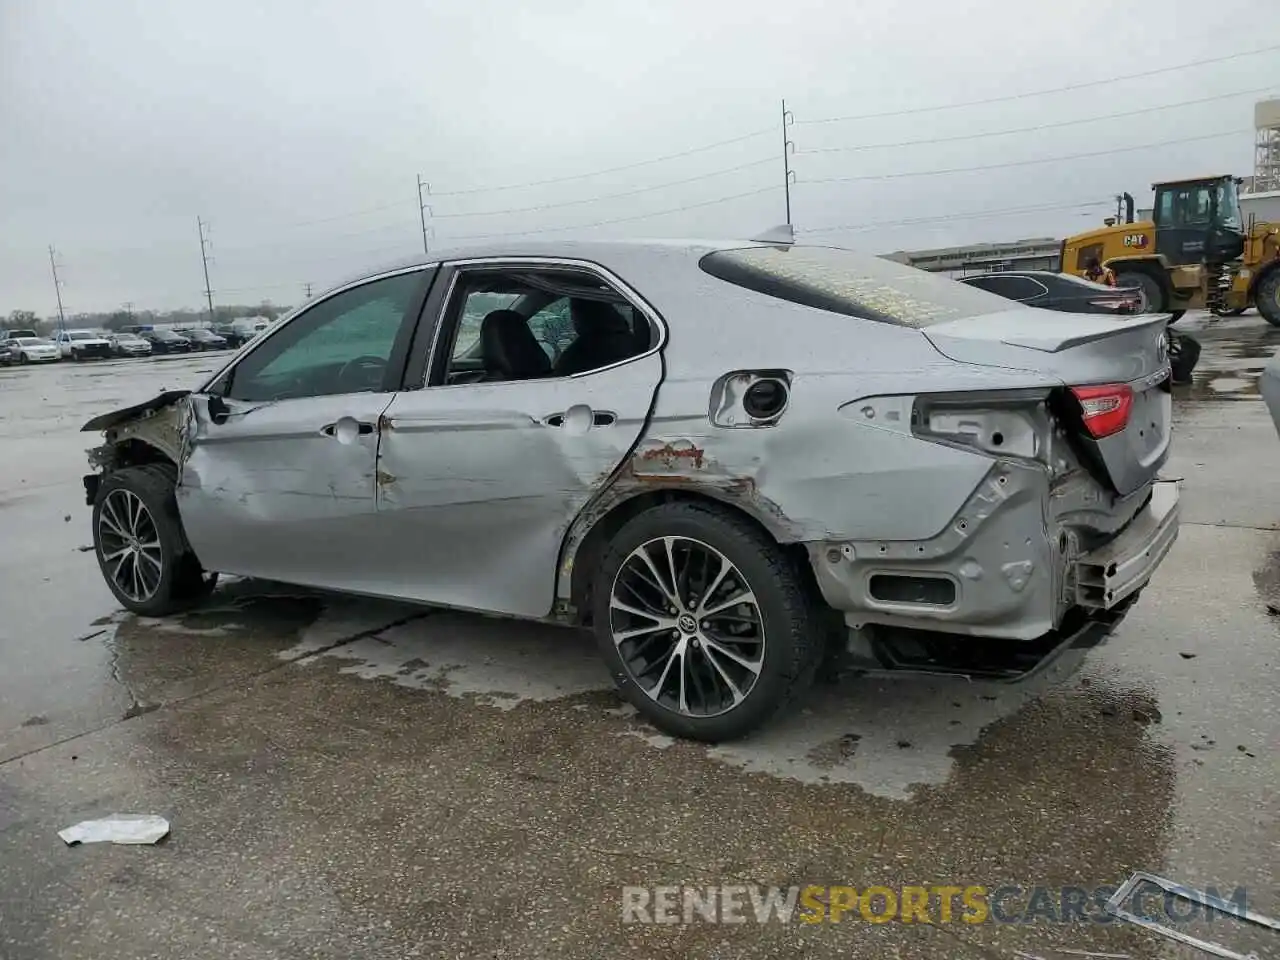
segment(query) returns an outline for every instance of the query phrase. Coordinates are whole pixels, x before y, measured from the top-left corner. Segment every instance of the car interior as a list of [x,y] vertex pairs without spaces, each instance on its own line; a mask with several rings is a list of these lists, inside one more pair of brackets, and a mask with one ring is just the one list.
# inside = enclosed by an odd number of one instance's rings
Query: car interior
[[518,273],[476,272],[465,279],[446,314],[453,338],[449,363],[440,382],[449,385],[484,382],[501,382],[572,376],[616,364],[649,351],[654,335],[649,323],[620,293],[588,274],[534,270]]

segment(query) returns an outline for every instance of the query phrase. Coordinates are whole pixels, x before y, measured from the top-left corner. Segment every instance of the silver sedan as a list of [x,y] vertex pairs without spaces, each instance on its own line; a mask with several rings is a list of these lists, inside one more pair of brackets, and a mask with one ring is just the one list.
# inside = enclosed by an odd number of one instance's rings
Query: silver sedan
[[85,482],[98,560],[109,587],[127,609],[151,616],[175,612],[209,594],[217,571],[505,616],[591,627],[621,692],[661,730],[710,742],[742,736],[801,698],[821,665],[1020,678],[1065,649],[1103,639],[1151,577],[1177,535],[1178,489],[1156,477],[1169,452],[1171,403],[1163,317],[1056,316],[879,258],[797,244],[777,233],[761,241],[529,244],[407,262],[335,287],[286,318],[203,383],[91,421],[83,429],[105,433]]

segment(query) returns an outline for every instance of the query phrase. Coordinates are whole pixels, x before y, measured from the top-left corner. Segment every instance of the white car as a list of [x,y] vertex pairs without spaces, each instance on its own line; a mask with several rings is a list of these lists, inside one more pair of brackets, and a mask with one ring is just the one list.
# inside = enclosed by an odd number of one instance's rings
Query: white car
[[58,345],[46,339],[22,337],[6,341],[4,345],[8,350],[10,361],[23,364],[56,361],[60,360],[62,355]]
[[62,357],[77,360],[88,359],[92,357],[109,358],[112,354],[111,344],[105,336],[93,330],[64,330],[57,333],[54,339]]

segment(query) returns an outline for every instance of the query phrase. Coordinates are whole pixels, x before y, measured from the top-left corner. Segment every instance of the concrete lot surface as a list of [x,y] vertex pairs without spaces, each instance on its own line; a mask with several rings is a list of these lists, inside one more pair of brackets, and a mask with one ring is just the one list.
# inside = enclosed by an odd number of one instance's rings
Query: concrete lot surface
[[[1176,449],[1164,475],[1182,478],[1184,524],[1174,550],[1112,641],[1024,685],[860,678],[817,688],[801,713],[743,743],[713,748],[666,739],[639,721],[614,694],[589,638],[576,632],[326,595],[249,581],[226,582],[206,607],[177,620],[143,620],[119,611],[97,571],[80,480],[93,437],[76,432],[91,415],[193,383],[221,357],[0,370],[0,958],[272,958],[543,957],[570,958],[979,957],[1204,956],[1127,923],[870,923],[851,914],[842,923],[622,923],[623,887],[674,884],[1086,887],[1116,886],[1137,869],[1226,893],[1245,887],[1250,909],[1280,917],[1275,865],[1280,859],[1280,620],[1265,603],[1280,587],[1280,441],[1254,388],[1280,337],[1252,314],[1223,322],[1183,321],[1206,347],[1193,386],[1176,390]],[[111,812],[163,814],[173,827],[159,846],[63,845],[57,830]],[[1186,927],[1196,935],[1264,956],[1280,956],[1280,935],[1222,919]]]

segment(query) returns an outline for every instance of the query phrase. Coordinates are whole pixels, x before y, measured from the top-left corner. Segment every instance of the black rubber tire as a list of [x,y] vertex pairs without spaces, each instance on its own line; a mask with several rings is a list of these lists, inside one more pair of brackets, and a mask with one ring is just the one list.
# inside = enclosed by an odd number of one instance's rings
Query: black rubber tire
[[19,360],[20,365],[26,365],[30,363],[29,355],[21,352]]
[[1140,271],[1129,271],[1117,274],[1116,283],[1117,288],[1124,287],[1136,287],[1141,289],[1147,305],[1145,312],[1150,313],[1157,313],[1164,312],[1165,306],[1165,294],[1162,285],[1148,273]]
[[1280,327],[1280,268],[1273,268],[1261,281],[1255,291],[1255,304],[1260,315],[1271,325]]
[[1177,338],[1179,347],[1176,358],[1171,359],[1171,378],[1173,383],[1178,384],[1192,383],[1192,373],[1199,359],[1202,347],[1198,340],[1186,334],[1172,334]]
[[[92,528],[95,553],[105,582],[122,606],[134,613],[155,617],[165,616],[189,609],[206,598],[216,586],[217,576],[203,571],[185,536],[174,495],[177,477],[176,467],[167,463],[156,463],[118,469],[103,476],[98,488],[92,514]],[[126,489],[140,498],[154,519],[161,548],[161,575],[159,587],[151,597],[140,603],[119,591],[106,568],[98,533],[100,513],[107,494],[116,489]]]
[[[601,652],[620,692],[641,714],[667,735],[713,743],[741,738],[775,717],[811,686],[825,651],[825,636],[817,602],[791,558],[759,528],[725,508],[703,503],[681,502],[656,506],[629,520],[613,539],[593,585],[593,628]],[[682,536],[700,540],[725,555],[740,571],[758,600],[766,641],[764,662],[759,676],[743,703],[724,714],[706,718],[683,716],[658,704],[631,678],[613,640],[610,623],[610,597],[614,581],[626,557],[641,544],[661,536]]]

